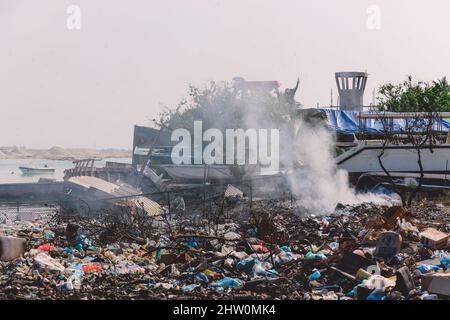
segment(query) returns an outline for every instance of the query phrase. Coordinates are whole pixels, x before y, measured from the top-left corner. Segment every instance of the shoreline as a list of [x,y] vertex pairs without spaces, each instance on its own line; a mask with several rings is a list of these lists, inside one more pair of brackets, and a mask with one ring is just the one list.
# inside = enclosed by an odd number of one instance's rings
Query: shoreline
[[26,157],[28,156],[22,156],[0,157],[0,160],[43,160],[64,161],[73,161],[85,159],[90,159],[92,158],[96,160],[113,159],[119,159],[126,158],[131,159],[131,155],[129,154],[108,155],[110,154],[100,157],[84,156],[86,157],[80,156],[82,157],[46,157],[32,156]]
[[132,158],[132,150],[118,150],[110,149],[98,150],[85,148],[73,149],[67,149],[56,147],[48,149],[22,149],[22,148],[11,150],[0,150],[0,160],[49,160],[72,161],[86,159],[94,159],[99,160],[115,158]]

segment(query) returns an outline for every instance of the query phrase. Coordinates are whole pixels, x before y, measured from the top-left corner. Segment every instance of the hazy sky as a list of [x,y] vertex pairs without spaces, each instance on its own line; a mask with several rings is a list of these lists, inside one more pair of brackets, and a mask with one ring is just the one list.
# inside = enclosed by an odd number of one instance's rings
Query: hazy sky
[[[334,71],[366,71],[370,74],[365,97],[366,105],[372,100],[372,89],[387,81],[401,81],[409,73],[424,81],[450,75],[450,0],[315,0],[174,0],[170,1],[136,0],[0,0],[0,145],[25,145],[29,147],[131,147],[133,124],[148,125],[164,104],[172,106],[183,96],[189,83],[200,85],[209,80],[229,80],[238,75],[250,80],[279,80],[283,86],[293,86],[298,75],[302,81],[297,99],[307,106],[330,103],[330,87],[335,91]],[[72,4],[81,8],[81,30],[67,29],[67,7]],[[373,29],[373,11],[366,13],[370,5],[376,5],[381,10],[380,29]]]

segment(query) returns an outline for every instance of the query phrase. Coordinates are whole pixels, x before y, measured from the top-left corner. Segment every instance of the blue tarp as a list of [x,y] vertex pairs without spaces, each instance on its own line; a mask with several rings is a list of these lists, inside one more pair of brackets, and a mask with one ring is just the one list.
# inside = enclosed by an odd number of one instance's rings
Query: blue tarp
[[[338,133],[345,133],[349,134],[362,132],[369,133],[383,133],[383,126],[380,120],[374,119],[363,119],[365,128],[359,128],[359,121],[358,117],[359,113],[358,111],[344,111],[332,109],[321,109],[319,110],[327,116],[327,124],[330,130],[334,130]],[[404,119],[393,119],[393,127],[395,133],[400,133],[404,131],[406,120]],[[447,133],[450,127],[450,122],[441,119],[440,122],[434,125],[434,129]]]

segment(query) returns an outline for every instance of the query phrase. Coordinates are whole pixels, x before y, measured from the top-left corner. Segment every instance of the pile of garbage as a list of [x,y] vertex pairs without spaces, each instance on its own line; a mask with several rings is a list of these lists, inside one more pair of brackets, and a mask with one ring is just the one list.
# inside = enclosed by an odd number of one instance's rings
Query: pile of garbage
[[446,208],[429,204],[408,209],[364,204],[356,206],[338,206],[335,212],[326,216],[299,216],[290,202],[270,201],[255,201],[251,211],[244,216],[238,203],[227,215],[202,224],[190,225],[187,218],[168,217],[143,236],[138,229],[120,228],[96,219],[65,219],[58,217],[35,220],[31,222],[20,221],[0,226],[0,299],[297,299],[330,300],[399,300],[403,299],[426,300],[448,299],[450,295],[450,266],[449,243],[450,217]]

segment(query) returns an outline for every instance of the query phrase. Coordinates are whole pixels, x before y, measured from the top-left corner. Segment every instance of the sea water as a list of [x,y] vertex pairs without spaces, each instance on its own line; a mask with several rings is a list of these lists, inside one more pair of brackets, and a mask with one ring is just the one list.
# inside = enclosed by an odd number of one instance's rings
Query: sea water
[[[0,159],[0,184],[7,183],[20,183],[37,182],[41,178],[55,179],[61,181],[64,175],[64,170],[74,168],[73,160],[56,160],[34,159]],[[52,174],[28,175],[23,175],[18,166],[29,166],[33,167],[44,168],[46,164],[48,168],[54,168],[55,172]],[[97,167],[103,167],[107,161],[126,163],[131,163],[131,159],[127,158],[115,158],[113,159],[106,159],[95,161],[94,166]]]

